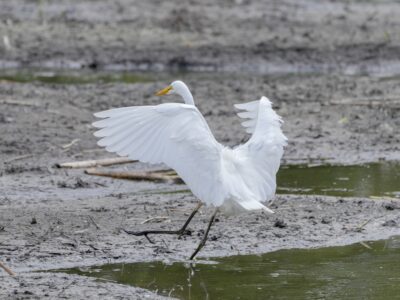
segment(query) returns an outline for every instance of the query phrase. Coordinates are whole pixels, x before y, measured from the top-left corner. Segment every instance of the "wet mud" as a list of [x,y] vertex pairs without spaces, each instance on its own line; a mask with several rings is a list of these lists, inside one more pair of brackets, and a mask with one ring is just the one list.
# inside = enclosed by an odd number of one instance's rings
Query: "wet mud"
[[398,60],[399,46],[398,23],[400,12],[395,1],[376,2],[372,1],[331,1],[322,3],[318,1],[251,1],[247,0],[201,1],[130,1],[126,0],[112,1],[82,1],[72,4],[68,1],[41,1],[33,2],[17,0],[0,2],[0,31],[5,38],[0,49],[0,65],[4,67],[65,67],[69,68],[151,70],[241,71],[264,73],[281,73],[289,71],[340,71],[348,74],[368,72],[398,72],[400,67]]
[[[156,244],[150,244],[145,238],[126,235],[120,228],[139,230],[147,228],[178,228],[196,205],[197,199],[188,192],[173,192],[182,189],[181,185],[120,180],[85,175],[82,170],[58,169],[54,164],[62,162],[111,156],[96,146],[91,125],[93,112],[111,107],[157,103],[170,100],[154,97],[153,93],[169,79],[163,77],[161,82],[122,84],[115,83],[72,85],[2,82],[1,98],[3,102],[1,134],[2,138],[1,151],[0,248],[2,259],[19,274],[18,282],[25,282],[38,297],[43,296],[43,290],[32,288],[31,271],[90,265],[112,262],[125,262],[159,260],[185,260],[200,240],[211,211],[205,208],[190,226],[191,235],[180,239],[170,236],[153,238]],[[285,119],[284,130],[290,140],[283,163],[326,163],[351,164],[384,159],[398,159],[399,141],[394,129],[400,125],[397,102],[355,105],[351,102],[327,105],[331,99],[345,99],[342,88],[337,89],[307,98],[302,94],[318,90],[317,85],[322,86],[336,82],[352,83],[356,87],[345,96],[352,100],[356,92],[377,86],[386,94],[395,90],[383,88],[378,79],[346,77],[323,77],[222,78],[186,74],[182,77],[193,89],[198,105],[219,141],[229,145],[240,143],[247,138],[233,109],[233,103],[256,98],[259,91],[269,91],[277,110]],[[276,212],[275,216],[254,213],[233,217],[220,216],[211,233],[210,241],[201,253],[202,258],[240,254],[261,253],[287,248],[311,248],[323,246],[348,244],[363,240],[380,239],[400,233],[400,205],[397,199],[376,199],[297,195],[278,195],[272,207]],[[61,278],[41,274],[40,280],[46,281],[49,286]],[[129,164],[121,168],[135,169],[160,167],[140,164]],[[14,297],[12,285],[6,285],[1,292]],[[382,82],[395,88],[394,80],[387,80]],[[358,95],[358,101],[370,101]]]
[[[35,79],[22,81],[3,76],[0,83],[0,259],[19,274],[15,279],[1,275],[0,295],[10,298],[41,298],[47,295],[54,298],[88,297],[141,298],[155,296],[149,292],[108,282],[98,282],[79,276],[31,272],[33,271],[108,263],[185,259],[199,241],[211,211],[205,207],[190,226],[191,234],[180,239],[170,236],[154,238],[155,244],[149,244],[145,238],[128,236],[119,229],[178,228],[198,202],[190,193],[173,193],[183,186],[156,183],[124,181],[86,175],[81,170],[57,169],[55,163],[111,156],[97,147],[91,124],[95,112],[113,107],[159,103],[176,99],[155,97],[153,93],[175,78],[183,79],[192,89],[196,103],[204,115],[218,141],[230,146],[243,142],[248,138],[235,114],[233,104],[257,99],[262,95],[269,97],[285,122],[282,128],[290,140],[283,159],[283,164],[356,164],[370,162],[400,160],[400,102],[399,97],[400,77],[396,75],[398,46],[398,4],[387,2],[348,3],[339,1],[323,4],[308,1],[259,3],[248,1],[227,1],[222,4],[195,2],[186,7],[176,7],[178,2],[118,1],[113,3],[84,1],[71,7],[67,2],[39,2],[12,1],[0,3],[0,32],[9,39],[0,46],[0,63],[1,67],[58,67],[96,69],[164,70],[168,73],[146,73],[146,80],[124,82],[104,80],[63,84]],[[381,239],[400,233],[400,205],[397,199],[379,199],[297,195],[278,195],[273,205],[276,215],[254,213],[231,217],[219,216],[200,258],[267,252],[287,248],[311,248]],[[141,164],[129,164],[126,168],[151,168]],[[203,71],[196,74],[180,72],[188,70]]]

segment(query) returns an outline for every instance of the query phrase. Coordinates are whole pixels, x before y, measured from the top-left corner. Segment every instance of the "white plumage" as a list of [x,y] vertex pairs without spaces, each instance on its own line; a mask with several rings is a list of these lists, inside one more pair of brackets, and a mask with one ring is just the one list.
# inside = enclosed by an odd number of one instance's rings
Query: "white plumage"
[[276,177],[286,140],[281,130],[282,119],[273,111],[271,103],[265,96],[258,100],[234,106],[243,112],[238,113],[239,117],[247,119],[242,124],[252,136],[246,143],[233,148],[226,147],[217,142],[201,113],[194,105],[193,98],[187,86],[182,81],[175,81],[168,87],[158,93],[159,95],[175,93],[182,96],[186,103],[168,103],[152,106],[136,106],[113,109],[97,113],[94,116],[104,119],[93,123],[94,127],[101,128],[94,136],[102,138],[97,143],[108,151],[140,161],[150,163],[163,163],[175,170],[188,186],[196,197],[208,205],[213,205],[228,214],[235,213],[246,210],[263,210],[273,212],[260,202],[272,199],[275,193],[276,185]]

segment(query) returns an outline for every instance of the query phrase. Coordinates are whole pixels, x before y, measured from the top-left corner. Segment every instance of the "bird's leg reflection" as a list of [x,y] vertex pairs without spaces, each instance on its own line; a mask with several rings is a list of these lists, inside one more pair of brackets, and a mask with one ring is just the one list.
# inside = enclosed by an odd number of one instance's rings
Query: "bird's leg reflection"
[[206,243],[209,232],[212,225],[218,212],[218,207],[213,214],[210,220],[205,233],[202,239],[197,248],[194,252],[190,257],[190,260],[194,260],[193,259],[197,254],[204,246]]
[[190,234],[190,232],[186,230],[187,227],[191,221],[202,205],[201,201],[189,216],[189,217],[184,224],[179,230],[153,230],[137,231],[133,231],[122,229],[125,233],[132,235],[139,236],[145,236],[147,240],[151,243],[155,243],[153,241],[149,239],[148,235],[151,234],[176,234],[180,237],[187,234]]

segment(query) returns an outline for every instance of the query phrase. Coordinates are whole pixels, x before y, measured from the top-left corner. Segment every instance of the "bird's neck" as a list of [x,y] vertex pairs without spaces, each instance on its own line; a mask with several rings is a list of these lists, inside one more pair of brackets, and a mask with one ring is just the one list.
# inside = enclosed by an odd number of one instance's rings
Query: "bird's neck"
[[190,91],[186,86],[181,92],[180,94],[186,104],[193,105],[194,105],[194,100],[192,95]]

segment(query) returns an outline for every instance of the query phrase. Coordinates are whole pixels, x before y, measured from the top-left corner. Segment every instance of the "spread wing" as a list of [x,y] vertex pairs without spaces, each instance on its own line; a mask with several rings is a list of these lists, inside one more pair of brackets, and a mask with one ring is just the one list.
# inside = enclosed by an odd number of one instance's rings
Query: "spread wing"
[[175,170],[198,198],[208,204],[222,203],[224,196],[217,176],[220,172],[220,154],[222,146],[215,139],[202,115],[195,106],[177,103],[166,103],[154,106],[138,106],[119,108],[96,113],[95,116],[104,119],[93,123],[93,127],[102,128],[94,134],[100,138],[98,145],[105,147],[107,151],[116,153],[121,156],[126,156],[132,159],[150,163],[164,163]]
[[241,104],[236,104],[235,107],[241,111],[238,116],[247,120],[242,123],[248,133],[252,134],[251,138],[244,144],[234,149],[242,156],[246,158],[246,162],[249,166],[247,169],[248,174],[244,178],[246,183],[256,196],[258,201],[270,200],[274,195],[276,187],[276,174],[279,168],[284,146],[286,145],[287,139],[281,130],[282,118],[272,109],[272,105],[269,99],[263,97],[259,100]]

